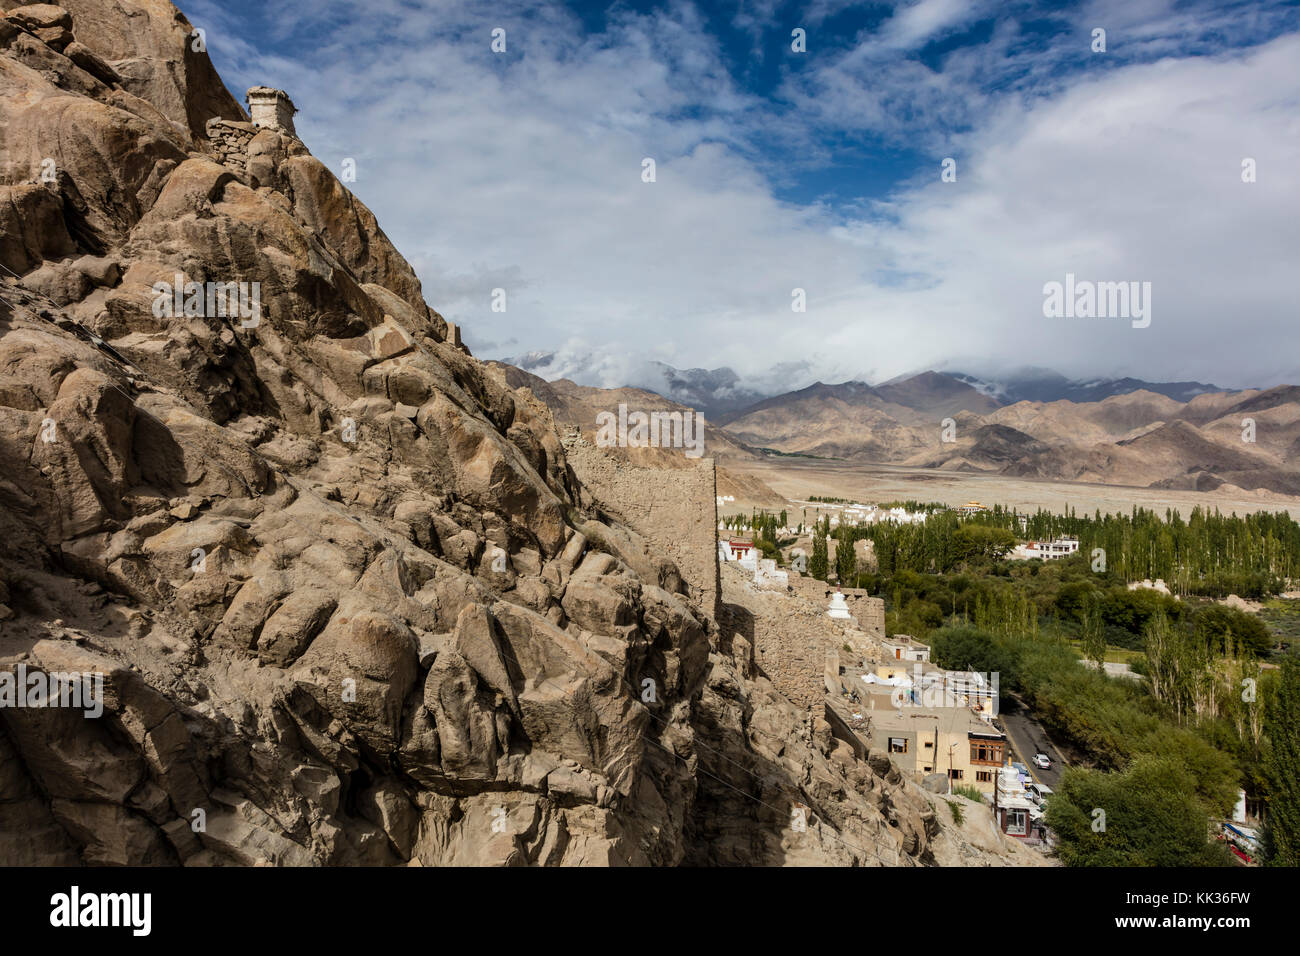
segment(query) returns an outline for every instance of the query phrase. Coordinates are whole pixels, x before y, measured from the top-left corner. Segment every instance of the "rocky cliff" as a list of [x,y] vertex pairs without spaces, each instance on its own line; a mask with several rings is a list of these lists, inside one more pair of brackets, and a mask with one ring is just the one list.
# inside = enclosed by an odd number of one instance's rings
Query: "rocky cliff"
[[743,624],[696,604],[671,561],[645,562],[646,541],[585,502],[547,407],[463,350],[371,213],[289,132],[252,126],[192,41],[189,21],[163,0],[66,0],[62,6],[5,4],[0,23],[0,532],[0,671],[102,680],[102,714],[11,695],[0,705],[0,864],[288,865],[932,863],[956,840],[976,862],[999,862],[998,850],[959,843],[927,800],[882,762],[857,762],[758,673]]

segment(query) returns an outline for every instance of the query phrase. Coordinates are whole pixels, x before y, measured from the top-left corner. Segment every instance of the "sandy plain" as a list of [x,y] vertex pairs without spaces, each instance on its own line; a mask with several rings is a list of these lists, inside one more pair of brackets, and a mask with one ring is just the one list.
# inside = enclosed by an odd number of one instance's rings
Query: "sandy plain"
[[[1008,477],[1004,475],[911,468],[902,466],[794,458],[773,457],[760,460],[727,460],[726,469],[759,479],[791,502],[813,496],[845,498],[867,503],[901,500],[936,501],[953,507],[974,500],[986,506],[1000,504],[1030,513],[1040,508],[1062,514],[1068,505],[1080,513],[1130,511],[1134,505],[1163,512],[1171,507],[1186,517],[1195,505],[1241,515],[1261,511],[1285,511],[1300,520],[1300,497],[1231,488],[1205,492]],[[748,513],[756,502],[739,497],[720,509],[723,514]]]

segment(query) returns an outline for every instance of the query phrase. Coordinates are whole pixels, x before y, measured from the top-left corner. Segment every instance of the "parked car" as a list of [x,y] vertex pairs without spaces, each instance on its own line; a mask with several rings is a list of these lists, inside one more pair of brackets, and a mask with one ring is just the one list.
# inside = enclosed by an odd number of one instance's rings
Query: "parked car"
[[1032,783],[1026,789],[1032,801],[1041,807],[1045,807],[1047,800],[1053,792],[1052,788],[1044,784],[1038,783]]
[[1035,755],[1034,762],[1037,767],[1041,769],[1050,769],[1052,764],[1050,758],[1045,754],[1040,752]]
[[1030,779],[1030,774],[1028,768],[1022,763],[1013,761],[1011,765],[1023,779]]

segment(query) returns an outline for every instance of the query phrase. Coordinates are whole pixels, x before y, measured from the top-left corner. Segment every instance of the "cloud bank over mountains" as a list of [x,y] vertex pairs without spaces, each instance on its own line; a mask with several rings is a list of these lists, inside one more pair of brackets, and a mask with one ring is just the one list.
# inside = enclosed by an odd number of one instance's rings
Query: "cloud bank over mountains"
[[[619,5],[600,15],[551,4],[458,4],[433,8],[379,0],[362,16],[340,1],[222,6],[203,0],[187,12],[208,29],[210,54],[232,87],[265,83],[289,89],[300,109],[298,129],[325,163],[357,162],[355,190],[413,262],[430,303],[459,324],[475,353],[495,359],[551,351],[558,374],[604,387],[642,381],[658,361],[680,369],[729,367],[770,393],[821,381],[882,380],[926,367],[990,374],[1023,365],[1047,366],[1074,378],[1129,375],[1150,380],[1199,380],[1237,388],[1300,379],[1290,340],[1294,313],[1294,253],[1300,246],[1299,10],[1283,5],[1088,3],[1066,8],[921,0],[863,19],[857,9],[826,1],[791,10],[671,3],[644,14]],[[1151,325],[1134,329],[1126,319],[1044,318],[1043,286],[1069,274],[1088,280],[1151,282]],[[808,53],[791,53],[790,30],[806,29]],[[507,52],[491,52],[491,30],[505,28]],[[1096,26],[1107,30],[1107,52],[1089,49]],[[944,158],[956,160],[956,182],[939,179]],[[806,291],[807,312],[790,311],[794,289]],[[645,157],[656,160],[655,183],[641,181]],[[1242,182],[1242,160],[1254,160],[1257,181]],[[495,289],[505,290],[506,311],[492,311]],[[309,5],[314,29],[300,29]],[[789,381],[766,381],[774,367]],[[265,29],[239,29],[247,17]]]

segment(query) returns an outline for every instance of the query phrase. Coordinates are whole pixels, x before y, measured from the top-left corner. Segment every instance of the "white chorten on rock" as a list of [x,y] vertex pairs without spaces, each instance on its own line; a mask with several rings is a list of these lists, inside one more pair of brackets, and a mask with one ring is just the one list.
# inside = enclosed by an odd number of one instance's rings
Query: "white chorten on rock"
[[247,90],[246,98],[252,123],[261,128],[276,129],[296,137],[293,116],[297,109],[285,91],[272,88],[257,86]]
[[753,583],[760,588],[773,588],[784,589],[788,586],[789,572],[778,569],[774,559],[760,559],[754,572]]
[[829,617],[839,619],[850,619],[851,615],[845,600],[843,593],[837,590],[833,596],[827,613]]

